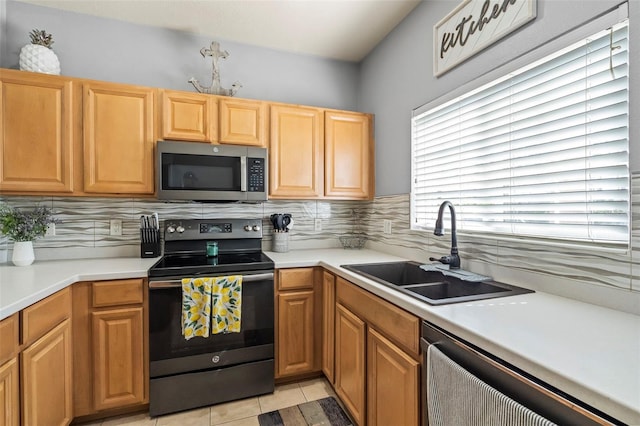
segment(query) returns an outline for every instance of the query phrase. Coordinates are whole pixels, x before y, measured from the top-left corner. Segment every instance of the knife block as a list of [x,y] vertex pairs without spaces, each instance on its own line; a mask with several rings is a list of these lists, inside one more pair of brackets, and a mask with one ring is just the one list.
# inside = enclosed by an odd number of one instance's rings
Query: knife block
[[159,257],[161,253],[160,231],[157,229],[146,228],[140,230],[141,237],[140,238],[141,243],[140,246],[141,254],[141,258],[148,258]]

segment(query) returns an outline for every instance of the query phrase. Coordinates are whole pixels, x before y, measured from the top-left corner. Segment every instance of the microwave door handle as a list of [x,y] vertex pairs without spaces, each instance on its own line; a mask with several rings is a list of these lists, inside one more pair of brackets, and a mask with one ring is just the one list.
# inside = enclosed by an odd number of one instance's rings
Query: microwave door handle
[[241,172],[241,192],[246,192],[247,190],[247,156],[241,156],[240,158]]

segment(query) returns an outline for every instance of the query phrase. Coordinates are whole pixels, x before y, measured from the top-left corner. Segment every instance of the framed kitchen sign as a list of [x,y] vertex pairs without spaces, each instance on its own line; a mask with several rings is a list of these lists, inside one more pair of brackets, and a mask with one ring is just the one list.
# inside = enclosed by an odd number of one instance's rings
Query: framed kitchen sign
[[464,0],[460,5],[434,26],[434,75],[439,76],[513,31],[522,26],[536,17],[536,0]]

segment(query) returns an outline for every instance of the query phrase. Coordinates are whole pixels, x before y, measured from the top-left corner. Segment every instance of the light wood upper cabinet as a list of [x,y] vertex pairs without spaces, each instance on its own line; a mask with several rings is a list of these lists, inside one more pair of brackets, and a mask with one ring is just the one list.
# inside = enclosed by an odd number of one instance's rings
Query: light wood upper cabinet
[[83,85],[84,166],[84,191],[90,193],[150,194],[154,192],[154,109],[155,89],[145,87],[97,82],[88,82]]
[[267,110],[266,103],[260,101],[222,97],[218,97],[219,111],[219,143],[247,145],[263,147],[267,147]]
[[168,90],[163,90],[161,95],[162,101],[162,138],[166,140],[176,140],[197,141],[209,143],[218,141],[218,115],[217,98],[211,95]]
[[373,144],[371,138],[371,117],[365,114],[333,111],[326,111],[325,116],[325,195],[329,198],[362,199],[369,199],[373,197]]
[[272,105],[270,111],[270,175],[269,179],[270,185],[269,198],[282,198],[286,199],[297,198],[317,198],[323,196],[324,142],[323,113],[320,109],[282,105]]
[[0,191],[31,192],[50,192],[69,193],[74,190],[73,173],[73,97],[74,83],[69,79],[43,74],[4,70],[0,70],[0,95],[1,99],[0,134]]

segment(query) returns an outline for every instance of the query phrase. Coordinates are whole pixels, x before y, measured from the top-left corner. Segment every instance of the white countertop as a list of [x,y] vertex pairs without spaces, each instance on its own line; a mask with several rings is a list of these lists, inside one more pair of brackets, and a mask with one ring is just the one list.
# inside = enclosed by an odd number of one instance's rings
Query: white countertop
[[330,249],[326,250],[293,251],[286,253],[267,252],[279,268],[320,265],[430,322],[485,350],[582,401],[630,425],[640,425],[640,316],[626,313],[541,292],[500,298],[437,306],[428,305],[340,267],[346,264],[403,260],[397,257],[369,250]]
[[[267,252],[278,268],[322,266],[358,285],[482,348],[563,391],[628,424],[640,426],[640,316],[629,314],[540,292],[529,294],[473,302],[436,306],[426,304],[404,295],[388,287],[341,268],[341,264],[348,264],[404,260],[398,257],[371,250],[320,249],[316,250],[298,250],[285,253]],[[157,259],[121,258],[106,258],[62,261],[38,261],[28,267],[0,266],[0,320],[42,299],[75,282],[81,281],[144,277]]]
[[0,320],[5,318],[38,301],[76,282],[82,281],[145,277],[149,269],[159,258],[105,258],[98,259],[59,260],[53,261],[36,261],[32,265],[21,267],[5,265],[0,266]]

